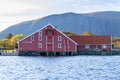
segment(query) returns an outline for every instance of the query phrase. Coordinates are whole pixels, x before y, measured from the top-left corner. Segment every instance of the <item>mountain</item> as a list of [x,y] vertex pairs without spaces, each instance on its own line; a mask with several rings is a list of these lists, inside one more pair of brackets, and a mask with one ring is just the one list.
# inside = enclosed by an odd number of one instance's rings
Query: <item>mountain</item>
[[111,19],[112,20],[119,20],[120,18],[120,12],[111,11],[108,11],[104,12],[100,12],[88,13],[86,14],[88,15],[95,18],[107,19],[107,20]]
[[11,26],[5,30],[1,32],[0,33],[0,39],[4,38],[8,33],[17,34],[21,34],[21,33],[26,35],[26,36],[41,28],[49,23],[50,23],[57,28],[61,30],[68,31],[66,32],[71,32],[79,34],[82,34],[84,32],[89,32],[96,35],[111,35],[116,37],[120,37],[120,12],[110,11],[105,11],[103,12],[86,13],[84,14],[72,13],[72,12],[61,14],[57,14],[51,15],[41,18],[29,21],[27,21]]

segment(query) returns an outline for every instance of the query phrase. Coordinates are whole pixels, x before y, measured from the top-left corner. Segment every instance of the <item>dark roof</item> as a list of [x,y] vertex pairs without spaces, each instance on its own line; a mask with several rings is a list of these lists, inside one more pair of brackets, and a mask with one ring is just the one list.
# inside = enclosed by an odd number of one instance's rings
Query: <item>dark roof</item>
[[109,36],[69,36],[70,38],[79,44],[111,44],[111,37]]

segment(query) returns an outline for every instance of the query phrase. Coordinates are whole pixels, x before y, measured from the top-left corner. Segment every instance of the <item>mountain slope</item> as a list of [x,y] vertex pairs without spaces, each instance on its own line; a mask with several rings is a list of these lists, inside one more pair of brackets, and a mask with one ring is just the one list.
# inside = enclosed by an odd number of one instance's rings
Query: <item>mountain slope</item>
[[117,12],[113,11],[106,11],[104,12],[97,12],[91,13],[87,13],[87,15],[95,18],[100,18],[110,20],[119,20],[120,18],[120,12],[115,11]]
[[61,30],[67,31],[75,33],[80,34],[84,32],[90,32],[97,35],[105,35],[120,36],[120,25],[119,21],[120,21],[119,15],[120,17],[120,12],[99,12],[97,13],[80,14],[72,13],[68,13],[52,15],[48,16],[38,19],[24,22],[11,26],[5,30],[0,33],[0,39],[4,38],[8,33],[17,34],[21,34],[21,33],[26,35],[26,36],[37,30],[41,28],[49,23],[50,23],[56,27]]

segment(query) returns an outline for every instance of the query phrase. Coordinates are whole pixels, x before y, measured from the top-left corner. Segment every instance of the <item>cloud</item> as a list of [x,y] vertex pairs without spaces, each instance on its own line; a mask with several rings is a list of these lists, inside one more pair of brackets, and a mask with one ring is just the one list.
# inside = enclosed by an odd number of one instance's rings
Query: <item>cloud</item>
[[24,21],[27,20],[36,19],[34,18],[39,18],[52,14],[56,14],[69,12],[84,13],[90,12],[103,11],[119,11],[120,9],[119,4],[120,6],[120,0],[0,0],[0,19],[1,17],[0,24],[1,22],[0,26],[4,26],[2,27],[6,26],[4,25],[8,26],[8,24],[11,24]]
[[10,1],[1,1],[0,4],[0,9],[1,13],[0,11],[0,16],[6,16],[8,14],[15,14],[23,12],[29,9],[35,8],[35,6],[25,4],[21,3],[14,2]]
[[[3,0],[7,2],[6,5],[8,6],[3,6],[2,9],[0,7],[0,10],[4,10],[3,11],[4,13],[2,14],[10,16],[32,16],[45,14],[45,15],[57,13],[72,12],[88,12],[93,11],[91,12],[102,10],[100,11],[105,10],[115,10],[116,8],[119,9],[118,7],[120,7],[116,5],[116,2],[119,6],[118,2],[119,4],[120,2],[119,0],[58,0],[60,1],[56,0],[12,0],[14,1]],[[7,9],[10,8],[9,10]],[[5,13],[6,11],[6,14],[4,14]]]

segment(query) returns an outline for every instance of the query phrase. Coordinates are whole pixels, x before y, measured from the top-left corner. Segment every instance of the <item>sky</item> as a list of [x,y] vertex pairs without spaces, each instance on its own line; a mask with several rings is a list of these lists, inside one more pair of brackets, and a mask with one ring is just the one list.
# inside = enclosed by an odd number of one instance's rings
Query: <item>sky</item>
[[21,22],[31,20],[40,18],[53,14],[59,14],[69,12],[81,13],[85,13],[101,11],[120,11],[120,0],[0,0],[0,31],[1,31],[11,26],[12,25],[17,24]]

